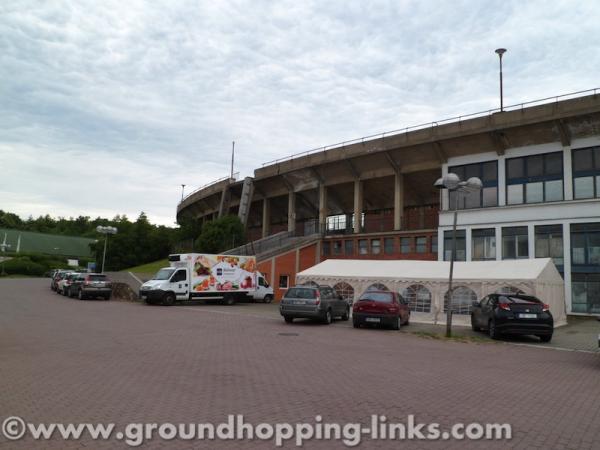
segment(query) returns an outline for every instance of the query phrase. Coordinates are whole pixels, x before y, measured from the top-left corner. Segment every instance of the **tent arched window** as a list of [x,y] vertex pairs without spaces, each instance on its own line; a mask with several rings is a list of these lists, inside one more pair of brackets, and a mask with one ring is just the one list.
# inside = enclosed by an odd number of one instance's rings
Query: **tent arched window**
[[[472,302],[477,300],[477,296],[475,292],[471,289],[467,287],[463,286],[459,286],[453,289],[452,304],[452,310],[454,314],[465,315],[470,314]],[[444,297],[444,312],[448,311],[447,310],[448,300],[448,290]]]
[[337,294],[346,300],[352,301],[354,298],[354,288],[349,284],[345,282],[336,283],[333,287]]
[[513,286],[504,286],[495,291],[496,294],[525,294],[525,292]]
[[424,286],[419,284],[415,284],[417,285],[412,285],[403,290],[402,295],[409,304],[410,310],[414,312],[422,312],[429,313],[431,310],[431,300],[432,296],[430,291]]

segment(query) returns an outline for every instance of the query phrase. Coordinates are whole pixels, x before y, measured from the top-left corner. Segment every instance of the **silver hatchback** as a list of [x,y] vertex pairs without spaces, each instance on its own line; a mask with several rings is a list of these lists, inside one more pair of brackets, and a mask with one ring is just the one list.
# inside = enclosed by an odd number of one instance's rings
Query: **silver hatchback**
[[315,286],[301,285],[290,288],[283,297],[280,303],[280,313],[284,318],[287,323],[292,323],[295,318],[307,318],[321,321],[327,324],[331,323],[335,317],[339,317],[343,320],[348,320],[350,313],[350,306],[348,302],[340,296],[329,286]]

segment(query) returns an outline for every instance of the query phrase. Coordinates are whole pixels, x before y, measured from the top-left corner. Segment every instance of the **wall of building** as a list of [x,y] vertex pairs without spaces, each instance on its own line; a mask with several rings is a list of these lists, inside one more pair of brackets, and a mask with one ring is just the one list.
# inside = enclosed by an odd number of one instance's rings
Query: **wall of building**
[[[521,226],[527,228],[528,258],[536,257],[536,227],[552,225],[560,227],[562,231],[564,264],[561,268],[565,282],[565,297],[567,312],[575,314],[579,312],[573,308],[573,286],[572,279],[575,271],[572,266],[572,257],[573,247],[571,243],[572,226],[579,224],[600,224],[600,198],[574,200],[573,188],[572,150],[600,145],[600,137],[592,138],[573,140],[570,146],[561,146],[561,142],[508,149],[504,155],[486,153],[467,157],[451,158],[443,168],[443,173],[448,173],[448,167],[495,160],[498,161],[498,206],[493,207],[459,210],[457,219],[457,231],[465,233],[465,253],[467,262],[473,259],[473,231],[483,229],[495,229],[495,259],[499,260],[505,258],[503,251],[503,232],[505,228]],[[506,160],[510,158],[543,154],[563,151],[563,200],[551,202],[507,205],[507,181]],[[444,232],[452,230],[453,213],[449,211],[440,212],[438,235],[438,260],[444,260]],[[600,277],[600,263],[597,267],[588,268]],[[600,313],[600,298],[597,299],[597,310],[592,307],[591,312]],[[448,197],[446,192],[443,202],[447,210]]]

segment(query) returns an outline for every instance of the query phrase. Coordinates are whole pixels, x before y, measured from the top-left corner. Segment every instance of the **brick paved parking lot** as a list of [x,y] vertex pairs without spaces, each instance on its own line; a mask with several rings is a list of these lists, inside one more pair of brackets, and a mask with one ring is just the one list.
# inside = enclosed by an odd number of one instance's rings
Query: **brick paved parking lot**
[[[313,422],[318,413],[328,422],[369,422],[371,414],[387,415],[388,421],[405,422],[408,414],[415,414],[417,422],[440,422],[445,428],[455,423],[511,423],[514,437],[509,441],[430,441],[392,442],[363,440],[362,448],[515,448],[600,449],[600,354],[481,343],[460,343],[421,338],[407,332],[355,329],[340,321],[328,326],[304,322],[287,326],[273,314],[273,306],[245,304],[228,307],[205,305],[158,307],[115,301],[80,301],[59,296],[49,290],[49,280],[0,280],[0,420],[13,415],[34,423],[116,423],[122,427],[131,422],[182,423],[223,422],[229,414],[243,414],[246,423]],[[35,441],[29,436],[15,443],[0,436],[0,448],[128,448],[119,440]],[[235,442],[168,441],[153,439],[142,448],[272,448],[273,442],[247,441]],[[307,448],[342,448],[341,442],[308,442]]]

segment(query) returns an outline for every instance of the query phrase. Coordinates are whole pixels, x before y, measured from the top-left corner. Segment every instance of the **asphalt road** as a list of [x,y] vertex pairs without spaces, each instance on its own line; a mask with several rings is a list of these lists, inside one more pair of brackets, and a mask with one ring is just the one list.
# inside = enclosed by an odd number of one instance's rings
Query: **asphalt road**
[[[306,322],[290,325],[260,310],[260,305],[244,304],[227,308],[204,305],[164,307],[114,301],[77,301],[50,292],[48,280],[0,280],[0,421],[16,415],[31,423],[116,423],[119,430],[131,423],[226,423],[228,414],[243,414],[245,423],[319,422],[352,423],[370,424],[372,414],[385,415],[387,422],[405,423],[411,413],[419,423],[440,423],[444,430],[457,423],[511,423],[513,439],[500,441],[445,440],[396,442],[363,438],[362,448],[449,448],[600,449],[600,355],[507,345],[448,342],[421,338],[407,333],[381,330],[356,330],[340,322],[327,326]],[[78,440],[51,439],[36,442],[29,434],[17,442],[0,437],[0,449],[24,448],[129,448],[124,441],[114,438],[94,442],[87,436]],[[274,441],[167,441],[157,438],[145,442],[144,448],[272,448]],[[343,448],[342,442],[309,441],[306,448]]]

